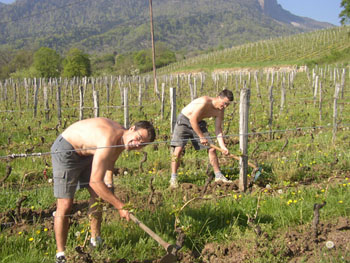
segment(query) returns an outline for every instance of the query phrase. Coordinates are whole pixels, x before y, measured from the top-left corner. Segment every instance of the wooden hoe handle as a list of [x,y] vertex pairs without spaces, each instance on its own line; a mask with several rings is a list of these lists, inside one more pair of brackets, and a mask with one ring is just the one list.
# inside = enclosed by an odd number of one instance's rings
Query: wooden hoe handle
[[[224,150],[217,146],[213,144],[210,144],[210,147],[215,149],[223,153],[224,153]],[[240,159],[240,157],[232,154],[230,153],[227,155],[232,158],[234,158],[234,159],[239,161]],[[248,165],[254,169],[258,169],[258,167],[252,163],[248,161]]]
[[169,247],[173,246],[162,239],[148,227],[135,217],[133,214],[129,213],[129,215],[130,219],[134,222],[149,235],[156,241],[167,251],[168,251]]

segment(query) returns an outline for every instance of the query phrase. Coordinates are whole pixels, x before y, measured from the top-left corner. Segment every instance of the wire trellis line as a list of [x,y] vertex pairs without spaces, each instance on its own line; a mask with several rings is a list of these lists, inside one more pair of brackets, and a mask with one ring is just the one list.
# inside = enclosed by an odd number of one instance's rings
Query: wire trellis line
[[[128,146],[126,145],[110,145],[112,146],[94,147],[83,149],[68,150],[64,151],[35,153],[14,153],[4,156],[0,156],[0,160],[5,160],[18,158],[37,157],[67,152],[79,152],[91,150],[95,150],[109,148],[118,148]],[[281,130],[272,130],[257,132],[251,132],[243,134],[233,134],[221,136],[223,138],[237,137],[243,135],[252,136],[257,135],[261,135],[275,133],[282,133],[299,131],[304,130],[330,129],[332,129],[335,127],[332,125],[328,125],[326,126],[318,126],[300,127],[292,128]],[[158,144],[169,144],[171,143],[170,139],[165,141],[158,141],[145,143],[138,144],[144,146]],[[342,126],[336,125],[337,129],[349,128],[350,124],[343,124]],[[214,139],[219,138],[216,136],[210,136],[206,138]],[[190,139],[188,140],[181,140],[176,142],[183,142],[197,139]]]

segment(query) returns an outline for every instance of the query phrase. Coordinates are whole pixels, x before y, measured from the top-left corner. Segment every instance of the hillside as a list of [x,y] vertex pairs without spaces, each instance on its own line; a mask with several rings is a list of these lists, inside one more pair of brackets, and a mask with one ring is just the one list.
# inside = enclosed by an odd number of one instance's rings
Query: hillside
[[[15,48],[25,48],[35,49],[41,46],[47,46],[63,52],[73,46],[80,48],[89,53],[123,52],[141,49],[150,47],[149,18],[149,10],[148,1],[131,0],[127,1],[119,0],[79,0],[75,1],[63,0],[18,0],[14,3],[9,5],[0,5],[0,46],[8,45]],[[218,46],[229,47],[249,42],[324,28],[333,25],[295,16],[285,10],[274,0],[164,0],[160,1],[153,1],[155,36],[156,41],[166,43],[171,49],[188,51],[195,50],[205,50],[209,48]]]
[[262,40],[204,54],[174,63],[158,70],[158,72],[174,72],[190,70],[197,71],[206,69],[211,70],[242,68],[250,69],[248,68],[275,67],[284,66],[309,65],[317,65],[335,63],[347,65],[350,58],[349,26],[342,27],[336,27],[288,36],[275,38],[267,40]]

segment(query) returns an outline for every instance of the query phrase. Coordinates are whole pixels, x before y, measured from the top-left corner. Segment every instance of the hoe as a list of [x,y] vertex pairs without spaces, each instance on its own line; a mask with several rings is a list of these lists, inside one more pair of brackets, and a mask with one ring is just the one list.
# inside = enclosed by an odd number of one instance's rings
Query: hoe
[[159,262],[164,263],[173,263],[177,262],[177,258],[176,255],[177,249],[175,245],[172,245],[163,240],[155,233],[149,228],[139,220],[132,214],[130,213],[129,215],[131,220],[134,222],[143,230],[156,241],[167,251],[167,254],[161,258]]

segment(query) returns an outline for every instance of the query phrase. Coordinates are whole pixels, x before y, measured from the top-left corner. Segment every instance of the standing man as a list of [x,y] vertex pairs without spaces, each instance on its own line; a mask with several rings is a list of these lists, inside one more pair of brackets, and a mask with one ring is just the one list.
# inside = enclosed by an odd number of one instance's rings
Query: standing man
[[102,216],[100,210],[95,204],[98,197],[114,206],[118,210],[120,217],[129,220],[129,215],[128,211],[123,209],[124,203],[117,198],[108,188],[104,182],[104,178],[106,174],[111,174],[114,168],[114,164],[120,155],[124,150],[136,150],[140,149],[150,142],[153,142],[155,138],[155,131],[153,125],[147,121],[140,121],[130,128],[126,129],[118,123],[106,118],[93,118],[79,121],[68,127],[56,140],[51,148],[54,184],[54,194],[57,199],[57,207],[54,220],[54,228],[57,248],[56,261],[58,263],[67,262],[64,254],[69,226],[69,216],[73,203],[75,191],[80,188],[86,187],[90,193],[89,208],[91,231],[91,245],[95,246],[101,241],[100,232],[101,222]]
[[212,142],[207,129],[207,124],[203,119],[212,117],[216,117],[215,124],[215,131],[219,145],[226,155],[230,152],[226,147],[223,139],[222,126],[225,108],[233,101],[233,93],[229,90],[225,89],[220,92],[218,96],[214,98],[206,96],[198,98],[189,103],[181,112],[178,117],[173,133],[171,144],[172,150],[171,173],[170,186],[172,188],[178,188],[177,172],[180,162],[181,154],[188,140],[191,139],[191,141],[196,150],[203,149],[208,149],[209,160],[214,170],[215,176],[215,181],[230,182],[230,180],[226,179],[220,170],[218,160],[215,149],[208,147]]

